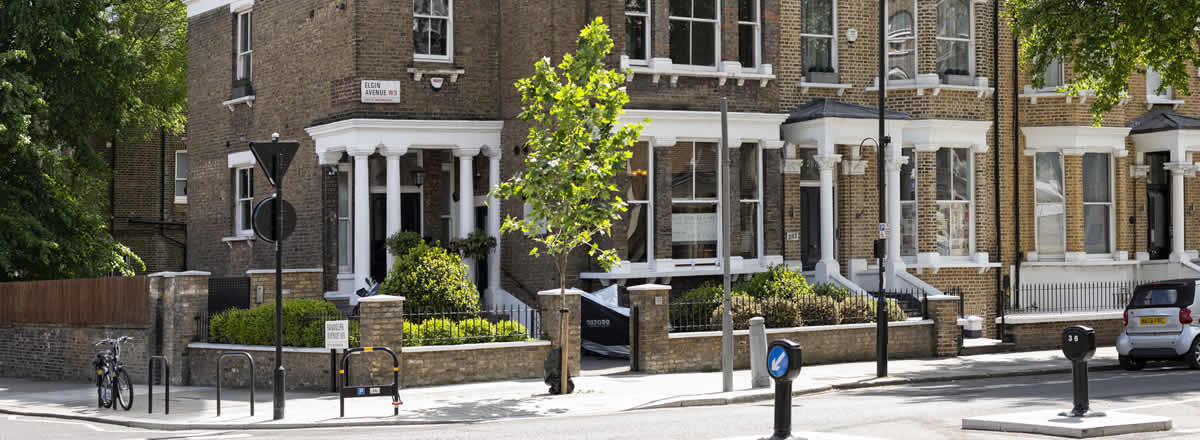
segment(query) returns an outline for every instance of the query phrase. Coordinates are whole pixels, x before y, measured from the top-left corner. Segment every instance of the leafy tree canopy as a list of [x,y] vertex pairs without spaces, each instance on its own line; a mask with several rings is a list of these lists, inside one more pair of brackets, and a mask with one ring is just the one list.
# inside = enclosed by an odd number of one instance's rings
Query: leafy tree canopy
[[122,127],[163,127],[174,133],[183,131],[186,96],[186,9],[180,2],[141,0],[36,0],[0,2],[0,280],[67,278],[102,276],[115,272],[128,274],[143,264],[134,254],[110,236],[105,215],[107,174],[103,160],[91,147],[95,139],[109,139],[120,135]]
[[1109,110],[1128,94],[1127,81],[1132,73],[1144,73],[1148,66],[1162,75],[1164,87],[1174,87],[1180,93],[1190,95],[1188,79],[1200,61],[1200,33],[1196,30],[1200,22],[1200,2],[1165,0],[1007,0],[1013,33],[1021,36],[1020,61],[1033,67],[1035,87],[1043,87],[1046,67],[1055,59],[1061,59],[1074,73],[1071,83],[1065,88],[1066,92],[1077,96],[1081,91],[1092,90],[1098,98],[1091,107],[1098,123],[1103,113]]

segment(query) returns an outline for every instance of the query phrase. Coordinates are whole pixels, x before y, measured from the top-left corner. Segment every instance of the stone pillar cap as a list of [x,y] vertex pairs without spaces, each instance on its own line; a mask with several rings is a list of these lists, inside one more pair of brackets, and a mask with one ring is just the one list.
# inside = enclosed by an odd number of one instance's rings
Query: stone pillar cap
[[211,272],[199,271],[186,271],[182,272],[159,272],[148,275],[150,277],[155,277],[170,278],[180,276],[211,276]]
[[631,292],[652,291],[669,291],[672,289],[670,285],[652,284],[641,284],[643,285],[633,286],[626,289]]
[[403,302],[406,298],[402,296],[384,295],[375,295],[368,297],[359,299],[359,303],[363,303],[365,302],[369,303],[378,302]]
[[[560,289],[550,289],[548,290],[539,291],[538,294],[540,296],[556,296],[562,293]],[[583,291],[579,289],[575,288],[566,288],[566,295],[579,295],[583,293]]]
[[958,296],[950,295],[938,295],[934,296],[929,296],[924,299],[931,301],[949,301],[951,300],[956,301],[962,299]]

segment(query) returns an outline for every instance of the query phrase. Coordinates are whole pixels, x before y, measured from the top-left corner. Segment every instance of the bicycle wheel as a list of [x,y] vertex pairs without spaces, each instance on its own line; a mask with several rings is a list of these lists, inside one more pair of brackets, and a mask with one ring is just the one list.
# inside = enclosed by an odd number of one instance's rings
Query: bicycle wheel
[[132,408],[134,397],[134,395],[132,383],[126,371],[122,368],[118,370],[118,374],[115,381],[115,389],[116,399],[119,403],[121,408],[128,411]]
[[97,377],[97,385],[98,405],[102,408],[111,408],[113,405],[111,381],[106,374],[102,372]]

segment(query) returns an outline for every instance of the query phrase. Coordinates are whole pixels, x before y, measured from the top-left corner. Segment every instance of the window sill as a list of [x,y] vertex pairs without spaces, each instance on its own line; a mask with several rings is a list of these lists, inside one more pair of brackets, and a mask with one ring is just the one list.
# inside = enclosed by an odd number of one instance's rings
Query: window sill
[[1173,110],[1177,110],[1179,106],[1186,101],[1180,100],[1176,100],[1170,99],[1154,96],[1146,96],[1146,102],[1147,110],[1151,110],[1154,105],[1171,105]]
[[248,235],[243,234],[227,237],[222,238],[222,242],[231,248],[235,242],[244,242],[249,246],[253,247],[253,242],[257,239],[252,233]]
[[845,91],[853,87],[852,84],[835,83],[813,82],[807,81],[807,77],[802,77],[800,81],[796,84],[801,90],[801,94],[808,94],[810,88],[815,89],[836,89],[838,96],[843,96]]
[[[942,90],[968,91],[976,93],[977,99],[990,98],[996,89],[988,86],[988,77],[976,77],[976,84],[971,86],[943,84],[937,74],[919,74],[915,80],[896,80],[888,81],[888,91],[901,90],[915,90],[918,96],[924,95],[925,90],[930,90],[933,96],[939,96]],[[868,92],[879,92],[879,78],[875,76],[872,86],[864,89]]]
[[187,196],[175,196],[174,199],[174,204],[187,204],[188,202]]
[[945,256],[935,253],[930,252],[928,253],[919,253],[916,258],[916,264],[908,265],[911,268],[916,269],[919,275],[926,269],[930,269],[932,274],[937,274],[941,269],[950,268],[973,268],[978,269],[978,273],[982,273],[989,269],[1002,267],[1002,264],[998,262],[989,262],[989,254],[984,252],[979,252],[970,257],[954,256]]
[[[461,68],[435,68],[413,67],[408,67],[407,72],[413,75],[413,81],[419,81],[425,76],[450,76],[450,83],[456,83],[460,75],[465,75],[465,69]],[[429,62],[437,62],[439,61],[423,60],[418,60],[416,61]],[[450,61],[441,61],[448,64]]]
[[[698,267],[688,266],[676,266],[671,259],[657,259],[653,267],[642,263],[619,266],[608,272],[584,272],[579,275],[581,279],[588,279],[600,281],[602,285],[606,286],[615,280],[620,285],[624,285],[626,280],[646,278],[650,284],[656,282],[669,283],[672,277],[688,277],[721,275],[723,271],[721,267],[715,265]],[[730,274],[736,276],[764,272],[774,265],[783,264],[782,256],[773,255],[755,259],[743,259],[736,257],[731,258],[730,267]]]
[[723,86],[731,79],[736,80],[737,86],[743,86],[747,80],[754,81],[759,81],[760,88],[766,87],[770,80],[776,79],[771,64],[763,64],[753,71],[745,71],[739,62],[724,61],[716,68],[700,70],[695,70],[682,66],[674,65],[669,58],[652,58],[646,67],[632,64],[627,56],[623,55],[620,62],[621,71],[633,71],[625,77],[627,82],[631,82],[636,75],[650,75],[652,83],[657,84],[663,76],[668,77],[672,87],[677,86],[679,77],[710,78],[716,78],[719,86]]
[[249,95],[229,100],[222,102],[222,105],[228,108],[230,112],[234,112],[235,108],[238,104],[246,104],[250,108],[252,108],[255,99],[255,95]]

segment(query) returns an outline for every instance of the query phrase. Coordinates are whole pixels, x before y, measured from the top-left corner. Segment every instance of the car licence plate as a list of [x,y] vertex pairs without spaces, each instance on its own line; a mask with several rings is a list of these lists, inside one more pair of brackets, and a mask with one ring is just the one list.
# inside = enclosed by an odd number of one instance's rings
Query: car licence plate
[[1154,316],[1152,317],[1141,317],[1138,322],[1142,325],[1162,325],[1166,324],[1166,316]]

